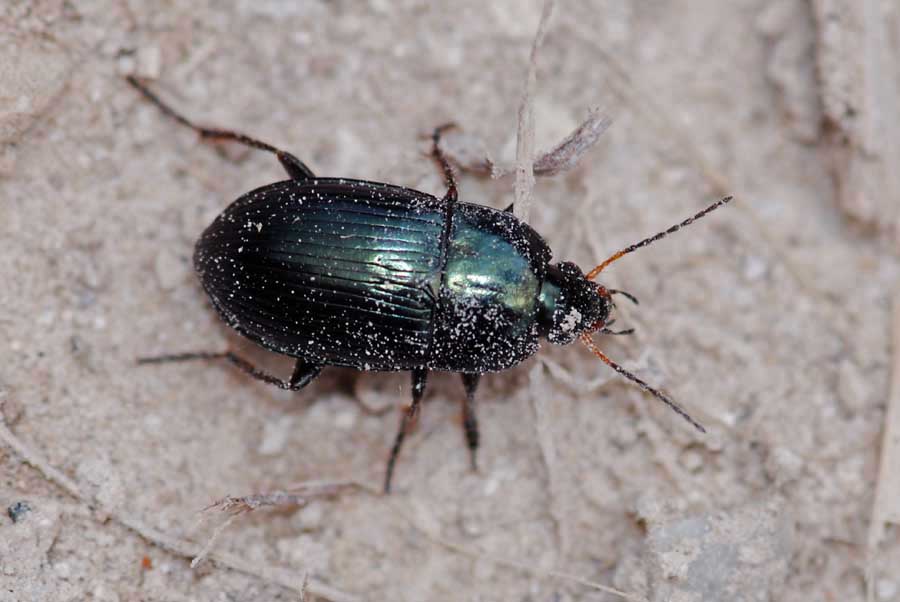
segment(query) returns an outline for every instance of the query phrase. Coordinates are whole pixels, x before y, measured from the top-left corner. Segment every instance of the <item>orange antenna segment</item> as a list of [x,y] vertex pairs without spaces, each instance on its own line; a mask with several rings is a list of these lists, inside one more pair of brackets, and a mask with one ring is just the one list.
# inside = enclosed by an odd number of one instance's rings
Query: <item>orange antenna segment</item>
[[587,280],[592,280],[609,265],[623,256],[659,240],[675,232],[699,219],[723,205],[731,201],[734,197],[728,196],[713,204],[689,218],[675,225],[664,231],[658,233],[635,244],[629,246],[617,252],[589,272],[586,276]]
[[650,393],[668,406],[702,433],[706,432],[705,428],[698,422],[694,419],[679,405],[662,392],[652,387],[607,357],[595,344],[589,333],[582,333],[580,336],[581,341],[600,359],[618,373],[638,385],[644,390]]

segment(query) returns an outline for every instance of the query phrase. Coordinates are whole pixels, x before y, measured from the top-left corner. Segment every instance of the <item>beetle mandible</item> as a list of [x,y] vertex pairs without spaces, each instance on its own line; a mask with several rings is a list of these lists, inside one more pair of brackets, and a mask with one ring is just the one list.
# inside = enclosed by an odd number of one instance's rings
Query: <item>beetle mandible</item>
[[434,130],[431,155],[441,167],[448,189],[443,198],[391,184],[340,178],[320,178],[292,154],[234,131],[201,127],[175,111],[133,76],[126,80],[165,114],[209,140],[232,141],[275,154],[290,178],[243,194],[215,219],[196,243],[193,261],[201,283],[224,322],[261,347],[297,359],[288,382],[262,371],[232,352],[191,352],[140,359],[140,363],[225,359],[251,376],[284,389],[298,391],[314,380],[325,366],[340,366],[369,371],[411,371],[412,400],[403,413],[385,471],[384,491],[389,493],[394,466],[409,427],[418,412],[429,370],[461,373],[466,395],[463,404],[463,424],[473,470],[479,441],[474,396],[482,373],[506,370],[536,353],[541,337],[561,346],[579,339],[602,361],[671,408],[703,433],[703,427],[675,402],[607,357],[593,341],[592,334],[630,334],[633,330],[611,331],[613,295],[620,294],[637,303],[632,295],[593,282],[609,264],[688,225],[731,200],[728,196],[680,223],[613,254],[586,274],[572,262],[551,263],[551,250],[538,233],[510,212],[459,201],[453,171],[438,142],[446,126]]

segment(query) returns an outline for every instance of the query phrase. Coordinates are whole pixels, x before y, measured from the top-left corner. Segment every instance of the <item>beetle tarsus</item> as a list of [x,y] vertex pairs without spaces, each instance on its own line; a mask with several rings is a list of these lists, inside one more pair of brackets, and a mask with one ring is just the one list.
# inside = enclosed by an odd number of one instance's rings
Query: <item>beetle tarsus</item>
[[443,200],[453,203],[457,202],[458,191],[454,173],[449,161],[444,154],[440,146],[440,139],[443,133],[449,130],[458,127],[453,122],[436,127],[432,135],[432,148],[431,155],[438,163],[443,173],[448,189]]
[[140,357],[136,359],[136,364],[143,365],[186,361],[220,359],[226,355],[222,352],[187,352],[189,353],[167,354],[158,356]]
[[412,401],[403,414],[399,428],[391,451],[386,470],[384,485],[384,493],[387,494],[391,492],[391,483],[394,466],[400,451],[408,429],[416,416],[425,390],[428,372],[426,369],[419,368],[412,370]]
[[289,385],[290,390],[296,391],[305,387],[321,373],[322,365],[309,362],[301,358],[297,360]]
[[233,141],[255,149],[262,150],[275,154],[291,178],[295,180],[302,180],[315,177],[311,169],[292,154],[259,140],[231,130],[202,127],[178,112],[163,101],[142,82],[134,76],[129,76],[125,79],[148,100],[168,116],[177,122],[195,131],[204,140],[222,140]]
[[470,463],[472,471],[477,471],[477,451],[479,444],[479,430],[475,408],[475,395],[481,374],[475,373],[462,373],[462,378],[466,392],[466,397],[463,402],[463,424],[466,440],[470,455]]
[[299,360],[292,377],[290,381],[285,381],[262,370],[256,367],[248,361],[231,352],[225,352],[222,357],[244,372],[256,379],[278,387],[285,390],[297,391],[303,388],[311,382],[318,375],[321,370],[321,366],[310,364],[304,364],[302,372],[300,363],[304,360]]
[[245,359],[231,352],[226,352],[193,352],[138,358],[137,363],[141,365],[173,362],[203,360],[217,360],[222,359],[228,361],[247,374],[258,380],[274,385],[285,390],[298,391],[304,388],[318,376],[322,369],[321,365],[311,363],[299,358],[290,381],[285,381],[258,368]]
[[635,328],[629,328],[622,330],[618,331],[614,331],[608,328],[604,328],[599,331],[600,334],[609,335],[630,335],[635,332]]
[[285,151],[277,151],[276,155],[282,165],[292,180],[302,180],[316,178],[311,169],[307,166],[294,155]]

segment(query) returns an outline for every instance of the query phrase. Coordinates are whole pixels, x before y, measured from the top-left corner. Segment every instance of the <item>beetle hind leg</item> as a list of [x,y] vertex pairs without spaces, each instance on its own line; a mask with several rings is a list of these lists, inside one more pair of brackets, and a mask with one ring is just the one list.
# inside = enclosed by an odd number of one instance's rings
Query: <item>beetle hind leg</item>
[[412,400],[410,404],[403,413],[399,429],[395,437],[386,469],[384,485],[384,494],[390,493],[392,476],[395,464],[405,438],[406,433],[417,414],[425,389],[428,371],[424,369],[416,369],[412,371]]
[[292,180],[302,180],[315,177],[311,169],[291,153],[282,150],[262,141],[231,130],[203,127],[196,124],[165,103],[161,99],[136,77],[128,76],[127,81],[149,101],[162,111],[163,113],[177,122],[195,131],[203,140],[233,141],[255,149],[274,153]]
[[322,369],[322,365],[309,362],[302,359],[297,360],[291,379],[287,381],[283,380],[256,367],[245,359],[231,352],[195,352],[138,358],[137,363],[143,365],[148,364],[200,360],[213,360],[224,359],[252,377],[285,390],[298,391],[304,388],[318,376]]
[[296,391],[305,387],[321,374],[322,365],[312,363],[302,359],[298,359],[295,365],[289,385],[290,390]]
[[479,444],[479,430],[475,408],[475,395],[480,379],[481,375],[476,373],[472,374],[463,373],[461,374],[466,393],[466,397],[463,401],[463,426],[467,445],[470,455],[470,463],[472,471],[477,471],[477,451]]

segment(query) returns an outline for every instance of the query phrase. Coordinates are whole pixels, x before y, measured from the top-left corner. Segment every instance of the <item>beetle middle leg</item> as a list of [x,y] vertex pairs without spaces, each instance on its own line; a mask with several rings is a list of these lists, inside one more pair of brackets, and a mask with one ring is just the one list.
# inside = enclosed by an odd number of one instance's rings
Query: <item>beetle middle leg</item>
[[476,373],[464,373],[461,374],[466,393],[466,397],[463,403],[463,424],[466,440],[470,455],[470,462],[472,471],[477,471],[477,460],[476,455],[479,442],[479,430],[475,408],[475,395],[480,379],[481,375]]
[[244,372],[256,379],[276,386],[285,390],[297,391],[302,389],[315,379],[320,373],[322,369],[322,365],[309,362],[302,359],[297,360],[291,379],[287,382],[256,367],[248,361],[229,351],[227,352],[194,352],[142,358],[137,359],[138,364],[149,364],[198,360],[214,360],[223,359],[231,363]]
[[249,147],[274,153],[291,178],[295,180],[302,180],[315,177],[311,169],[291,153],[282,150],[259,140],[231,130],[202,127],[182,115],[165,103],[153,92],[134,76],[128,76],[126,80],[146,98],[166,115],[183,125],[195,131],[202,139],[234,141]]
[[428,371],[424,369],[416,369],[412,371],[412,400],[410,404],[406,409],[402,417],[400,426],[393,445],[388,462],[385,475],[384,488],[385,494],[390,493],[391,481],[395,463],[398,456],[410,424],[417,414],[425,389]]

